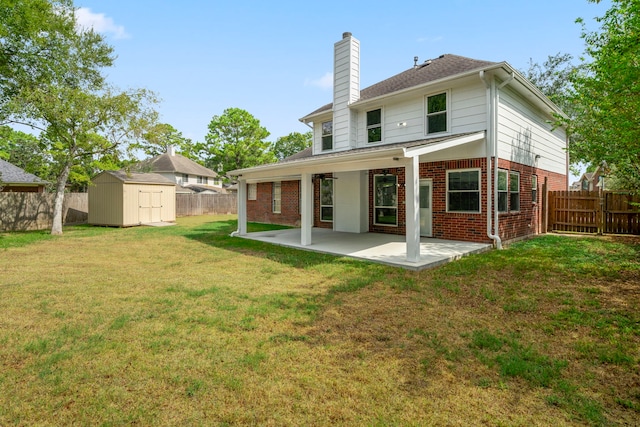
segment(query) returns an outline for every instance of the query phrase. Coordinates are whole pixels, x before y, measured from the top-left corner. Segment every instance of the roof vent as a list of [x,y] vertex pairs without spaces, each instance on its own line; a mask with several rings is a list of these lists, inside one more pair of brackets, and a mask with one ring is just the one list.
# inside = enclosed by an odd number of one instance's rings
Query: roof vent
[[414,56],[414,69],[417,68],[418,56]]

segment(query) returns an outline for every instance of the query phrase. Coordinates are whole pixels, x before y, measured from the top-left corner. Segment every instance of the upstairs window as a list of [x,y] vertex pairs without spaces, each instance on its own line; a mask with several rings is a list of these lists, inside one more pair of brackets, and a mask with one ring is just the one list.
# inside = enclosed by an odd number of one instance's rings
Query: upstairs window
[[447,92],[427,97],[426,106],[426,112],[427,110],[426,118],[427,134],[433,134],[447,131]]
[[197,183],[200,184],[205,184],[205,186],[208,182],[208,181],[207,177],[199,176],[197,178]]
[[189,175],[187,174],[182,174],[182,183],[188,183],[189,179]]
[[333,150],[333,126],[332,121],[322,122],[322,151],[329,150]]
[[447,172],[447,212],[480,212],[480,170],[455,170]]
[[367,111],[367,143],[373,143],[379,142],[382,140],[381,123],[381,109],[375,109],[377,110]]

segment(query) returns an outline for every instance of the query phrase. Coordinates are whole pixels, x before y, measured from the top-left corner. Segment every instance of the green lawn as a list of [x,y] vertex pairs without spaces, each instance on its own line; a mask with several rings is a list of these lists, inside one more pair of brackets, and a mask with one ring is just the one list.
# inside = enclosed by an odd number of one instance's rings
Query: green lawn
[[[82,226],[66,228],[63,237],[40,232],[0,234],[0,425],[381,425],[636,425],[640,416],[640,238],[598,238],[550,235],[515,244],[507,249],[472,256],[433,270],[415,272],[228,237],[237,225],[232,216],[182,217],[174,227],[117,229]],[[250,232],[267,228],[263,225],[250,224]]]

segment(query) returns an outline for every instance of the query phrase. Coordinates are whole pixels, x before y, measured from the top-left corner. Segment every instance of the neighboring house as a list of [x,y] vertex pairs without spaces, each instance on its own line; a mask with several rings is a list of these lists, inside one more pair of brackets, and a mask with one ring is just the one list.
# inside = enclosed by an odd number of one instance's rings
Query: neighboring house
[[44,192],[45,185],[49,183],[32,174],[27,172],[20,168],[4,160],[0,159],[0,192],[36,192],[40,193]]
[[168,152],[140,162],[135,168],[137,172],[153,172],[161,175],[178,184],[177,193],[226,193],[222,186],[222,182],[217,173],[207,168],[188,158],[176,153],[174,147],[169,147]]
[[598,166],[594,172],[587,172],[583,173],[583,174],[578,182],[573,184],[571,190],[596,191],[605,191],[605,175],[607,167],[606,168],[606,164]]
[[482,61],[449,54],[419,64],[416,57],[412,68],[360,91],[360,43],[348,32],[334,45],[334,78],[333,103],[321,107],[299,120],[313,127],[313,146],[278,163],[231,171],[239,183],[239,234],[245,234],[247,220],[301,226],[301,245],[311,245],[312,226],[354,233],[373,232],[406,235],[408,261],[418,261],[421,236],[496,244],[541,232],[541,188],[546,179],[549,190],[567,190],[566,130],[552,127],[553,114],[562,114],[558,107],[508,63]]

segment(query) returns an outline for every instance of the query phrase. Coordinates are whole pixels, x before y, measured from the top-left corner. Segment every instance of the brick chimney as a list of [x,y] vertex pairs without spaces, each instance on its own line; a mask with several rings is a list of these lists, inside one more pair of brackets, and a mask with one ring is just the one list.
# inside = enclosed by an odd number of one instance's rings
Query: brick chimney
[[356,141],[356,121],[355,114],[348,108],[350,104],[359,100],[360,96],[360,42],[349,32],[345,32],[342,39],[334,44],[334,69],[333,130],[334,150],[342,150],[355,147]]

